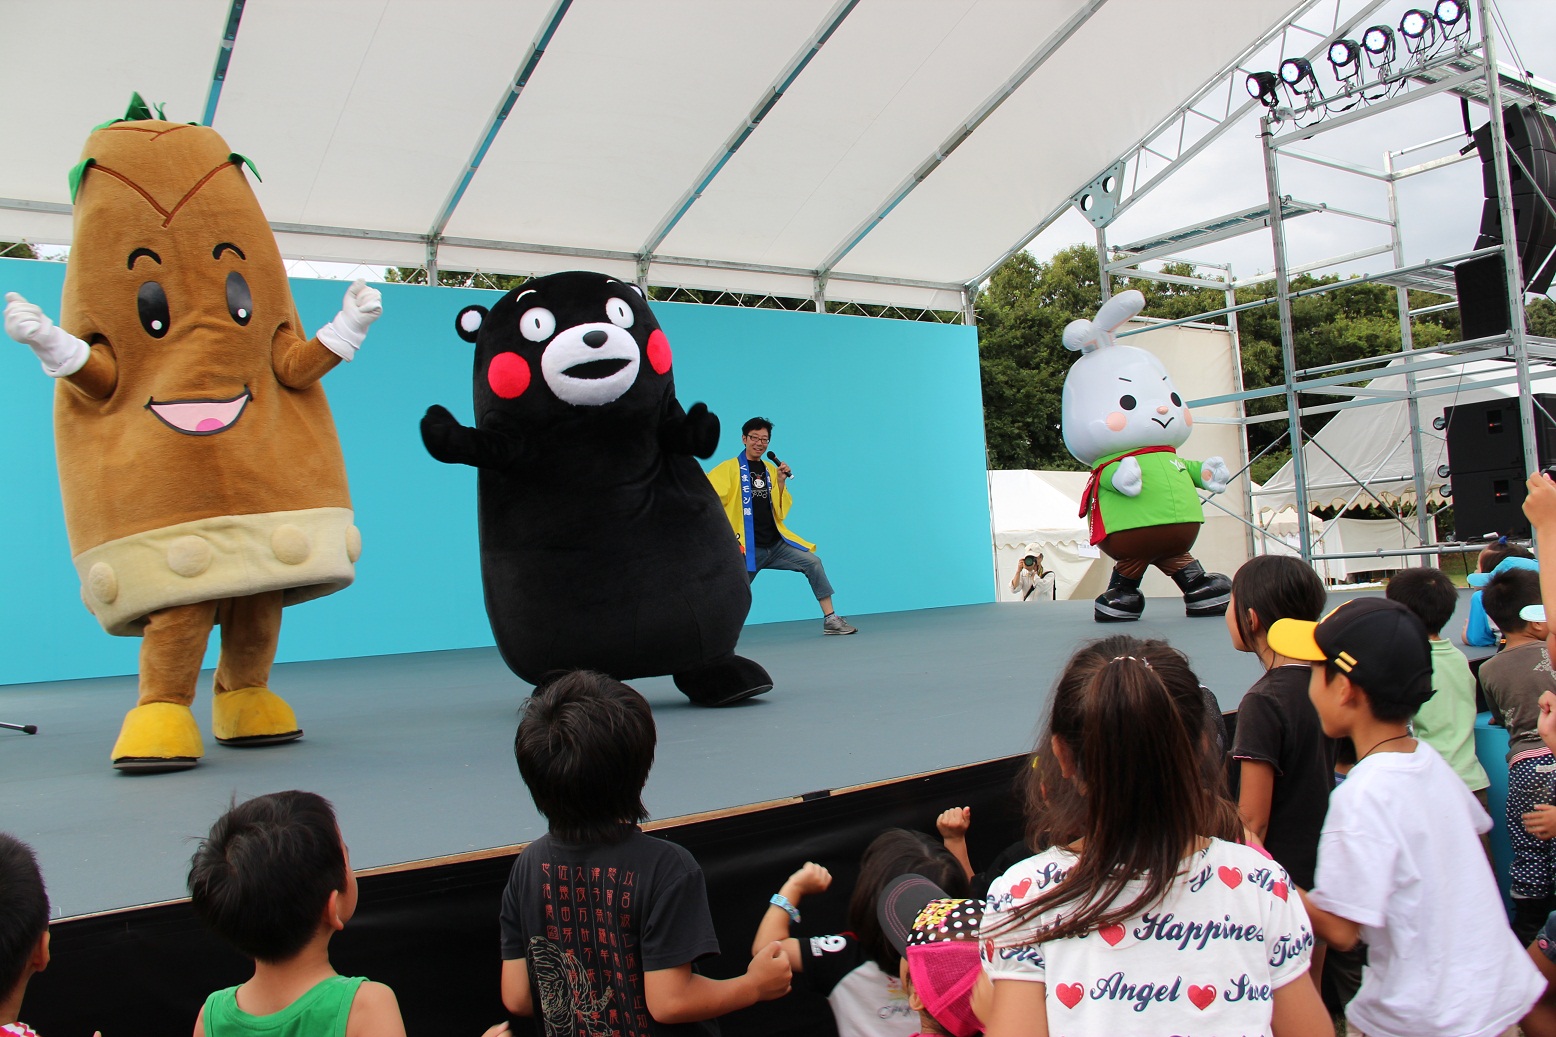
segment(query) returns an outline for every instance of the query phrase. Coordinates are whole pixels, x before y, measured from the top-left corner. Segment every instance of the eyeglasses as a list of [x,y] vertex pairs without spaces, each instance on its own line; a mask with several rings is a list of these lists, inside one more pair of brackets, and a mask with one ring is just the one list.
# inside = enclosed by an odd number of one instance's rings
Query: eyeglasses
[[746,438],[753,442],[766,444],[770,442],[770,436],[752,434],[748,434]]

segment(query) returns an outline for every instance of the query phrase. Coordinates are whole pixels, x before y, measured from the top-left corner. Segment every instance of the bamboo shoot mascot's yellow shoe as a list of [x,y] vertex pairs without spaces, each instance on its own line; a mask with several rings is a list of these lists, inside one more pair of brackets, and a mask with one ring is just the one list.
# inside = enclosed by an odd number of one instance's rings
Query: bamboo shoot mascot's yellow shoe
[[109,634],[141,637],[138,704],[126,717],[111,758],[120,770],[175,770],[196,765],[204,750],[192,709],[203,652],[213,626],[221,627],[221,654],[215,677],[212,732],[222,744],[253,745],[290,741],[303,734],[290,707],[267,687],[285,606],[327,595],[350,585],[360,550],[338,436],[319,380],[344,359],[350,361],[382,308],[378,292],[358,282],[347,291],[341,312],[312,339],[301,328],[277,244],[246,177],[252,166],[209,127],[168,122],[135,97],[126,117],[93,129],[71,178],[74,228],[58,325],[39,307],[10,292],[5,309],[6,333],[31,348],[55,383],[55,444],[67,529],[84,602]]

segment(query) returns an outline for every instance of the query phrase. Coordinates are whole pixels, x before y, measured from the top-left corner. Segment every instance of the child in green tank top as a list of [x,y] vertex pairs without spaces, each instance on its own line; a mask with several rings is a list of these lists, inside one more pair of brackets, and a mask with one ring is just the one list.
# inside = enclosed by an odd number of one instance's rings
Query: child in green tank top
[[[188,882],[193,909],[213,930],[254,961],[254,976],[245,983],[210,994],[195,1023],[194,1037],[404,1037],[405,1030],[395,994],[388,986],[361,978],[338,976],[329,961],[328,942],[351,919],[357,904],[357,883],[331,805],[317,794],[293,791],[260,796],[232,808],[217,821],[192,858]],[[483,1037],[497,1037],[507,1032],[507,1023],[490,1028]]]

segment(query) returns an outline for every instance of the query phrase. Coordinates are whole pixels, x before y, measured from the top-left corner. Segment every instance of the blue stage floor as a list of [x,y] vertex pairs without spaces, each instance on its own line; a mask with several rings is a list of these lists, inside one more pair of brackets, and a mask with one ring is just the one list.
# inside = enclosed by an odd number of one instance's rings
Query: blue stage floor
[[[295,787],[317,791],[335,802],[356,868],[369,869],[512,846],[544,832],[510,755],[517,707],[530,688],[511,675],[493,648],[280,665],[272,685],[295,706],[306,735],[296,744],[240,751],[208,743],[206,760],[189,772],[132,776],[114,773],[107,758],[123,714],[135,701],[134,677],[0,687],[0,719],[39,724],[36,737],[0,731],[0,827],[33,844],[40,854],[57,918],[181,898],[193,843],[233,798]],[[773,693],[732,708],[711,711],[690,706],[666,677],[632,682],[655,706],[660,747],[645,799],[656,820],[715,811],[1004,757],[1029,750],[1049,687],[1075,644],[1113,631],[1166,638],[1185,652],[1226,709],[1233,709],[1260,671],[1253,657],[1232,651],[1222,620],[1187,620],[1175,599],[1151,599],[1144,622],[1125,627],[1096,625],[1088,601],[1033,605],[993,604],[854,617],[859,635],[823,638],[819,620],[747,628],[739,650],[766,665],[777,683]],[[194,710],[208,732],[209,673]]]

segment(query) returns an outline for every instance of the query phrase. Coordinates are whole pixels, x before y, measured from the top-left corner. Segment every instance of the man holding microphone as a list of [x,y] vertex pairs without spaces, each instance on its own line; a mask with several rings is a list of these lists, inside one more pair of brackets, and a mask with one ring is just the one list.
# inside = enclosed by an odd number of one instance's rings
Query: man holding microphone
[[707,473],[713,486],[719,496],[745,556],[747,571],[752,580],[761,569],[780,569],[805,573],[824,616],[823,633],[829,635],[855,634],[857,629],[833,611],[833,590],[813,544],[796,536],[782,524],[793,500],[785,485],[794,473],[770,451],[764,461],[762,454],[770,448],[772,423],[763,417],[752,417],[742,427],[743,451]]

